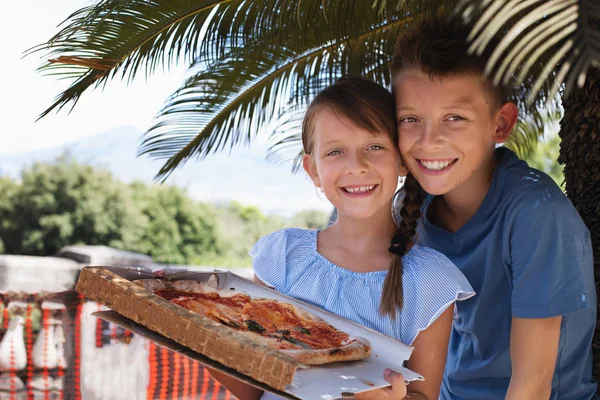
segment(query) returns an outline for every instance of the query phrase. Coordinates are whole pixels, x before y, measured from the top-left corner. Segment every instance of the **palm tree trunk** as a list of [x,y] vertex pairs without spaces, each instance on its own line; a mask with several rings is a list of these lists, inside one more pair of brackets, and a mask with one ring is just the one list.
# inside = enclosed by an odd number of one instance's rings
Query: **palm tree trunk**
[[[600,295],[600,70],[594,69],[588,74],[586,84],[580,90],[574,90],[568,98],[563,98],[563,104],[565,111],[559,134],[562,140],[559,161],[565,165],[564,170],[567,194],[586,224],[591,234],[594,257],[594,266],[597,291]],[[593,342],[594,358],[594,378],[600,383],[600,324],[597,324]]]

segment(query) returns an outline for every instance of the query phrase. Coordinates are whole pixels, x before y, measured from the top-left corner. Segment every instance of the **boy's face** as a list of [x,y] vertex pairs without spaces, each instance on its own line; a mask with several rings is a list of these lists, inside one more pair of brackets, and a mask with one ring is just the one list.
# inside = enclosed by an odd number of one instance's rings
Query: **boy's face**
[[430,76],[416,69],[403,70],[395,76],[394,84],[400,151],[404,162],[426,192],[435,195],[444,195],[461,188],[470,191],[481,185],[486,189],[491,178],[490,171],[493,165],[495,144],[505,141],[516,122],[517,114],[516,106],[510,102],[498,108],[493,104],[492,97],[477,74],[461,73],[440,78]]

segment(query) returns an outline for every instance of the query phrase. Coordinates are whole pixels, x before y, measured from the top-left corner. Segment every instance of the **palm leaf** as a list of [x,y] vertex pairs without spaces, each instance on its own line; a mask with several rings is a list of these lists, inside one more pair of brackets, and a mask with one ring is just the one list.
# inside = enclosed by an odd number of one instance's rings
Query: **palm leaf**
[[68,18],[68,24],[57,34],[46,43],[30,49],[29,53],[44,51],[48,62],[40,67],[41,72],[52,73],[59,70],[65,77],[74,79],[74,83],[64,92],[59,95],[51,106],[41,114],[40,119],[56,108],[60,109],[69,102],[77,100],[88,88],[99,85],[120,73],[122,77],[132,79],[142,66],[146,71],[146,75],[152,73],[159,64],[170,64],[175,58],[186,57],[193,59],[196,55],[197,44],[203,32],[202,27],[211,15],[211,9],[227,0],[199,0],[154,2],[138,0],[104,0],[95,5],[80,9]]
[[[476,22],[471,34],[470,51],[479,53],[491,51],[486,71],[496,83],[510,84],[516,87],[525,85],[529,94],[525,100],[530,104],[543,98],[552,100],[559,91],[564,88],[567,97],[577,83],[580,88],[585,81],[586,74],[589,68],[600,63],[600,34],[598,22],[600,15],[600,4],[591,0],[463,0],[456,11],[468,22]],[[488,49],[489,41],[498,36],[502,37],[495,49]]]
[[246,39],[261,37],[264,43],[287,43],[289,49],[306,48],[308,43],[322,43],[349,36],[352,32],[363,31],[385,17],[383,12],[374,12],[369,1],[335,0],[270,0],[258,1],[236,0],[182,0],[160,1],[134,0],[103,0],[94,5],[80,9],[69,17],[64,28],[47,42],[28,50],[29,54],[42,51],[48,60],[39,70],[50,74],[59,73],[74,80],[73,84],[56,98],[53,104],[41,114],[40,118],[72,101],[77,101],[84,91],[97,86],[116,76],[131,80],[143,69],[147,78],[159,66],[167,67],[177,60],[185,60],[189,63],[211,63],[224,57],[230,45],[243,49]]
[[[215,151],[222,150],[226,145],[233,146],[241,142],[248,142],[266,127],[277,130],[277,126],[273,122],[304,102],[341,75],[347,74],[362,75],[379,82],[390,82],[389,63],[393,48],[394,38],[407,22],[407,18],[386,22],[354,37],[309,49],[299,54],[287,48],[246,43],[243,49],[232,48],[224,58],[210,65],[192,77],[169,99],[157,118],[157,122],[149,131],[139,153],[168,160],[159,172],[158,178],[164,179],[178,166],[194,155],[201,158]],[[389,55],[386,60],[381,60],[381,54]]]

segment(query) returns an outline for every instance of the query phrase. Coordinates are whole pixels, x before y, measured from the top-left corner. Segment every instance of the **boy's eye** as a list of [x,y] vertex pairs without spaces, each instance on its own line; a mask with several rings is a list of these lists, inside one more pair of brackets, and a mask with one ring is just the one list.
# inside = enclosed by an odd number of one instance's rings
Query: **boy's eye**
[[327,151],[326,156],[330,156],[337,155],[341,154],[341,150],[332,150],[328,152]]
[[448,118],[449,121],[462,121],[466,119],[458,115],[453,115]]
[[380,150],[384,149],[384,147],[380,145],[371,145],[370,147],[369,145],[369,150]]

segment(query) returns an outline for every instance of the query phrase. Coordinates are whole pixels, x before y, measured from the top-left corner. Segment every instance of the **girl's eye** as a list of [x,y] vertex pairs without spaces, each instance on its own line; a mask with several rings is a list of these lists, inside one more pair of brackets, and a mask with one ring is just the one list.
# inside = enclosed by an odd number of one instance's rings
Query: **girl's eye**
[[461,121],[466,120],[466,119],[458,115],[453,115],[448,118],[449,121]]
[[326,156],[330,156],[337,155],[341,154],[341,151],[339,150],[332,150],[328,152],[327,151]]
[[417,118],[413,117],[405,117],[400,119],[400,123],[413,123],[418,122]]

